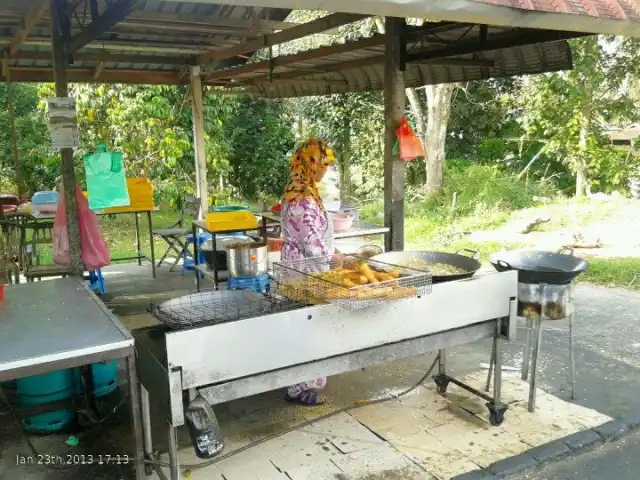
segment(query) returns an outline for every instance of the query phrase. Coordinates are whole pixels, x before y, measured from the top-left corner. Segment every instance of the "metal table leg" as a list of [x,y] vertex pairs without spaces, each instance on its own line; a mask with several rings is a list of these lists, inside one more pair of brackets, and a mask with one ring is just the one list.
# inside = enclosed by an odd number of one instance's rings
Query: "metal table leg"
[[434,376],[434,381],[436,382],[438,393],[442,394],[446,393],[448,385],[451,380],[446,373],[446,349],[441,349],[438,353],[438,375]]
[[572,312],[569,317],[569,349],[570,357],[571,395],[572,400],[576,398],[575,393],[575,369],[574,346],[574,340],[573,325],[574,315]]
[[[148,392],[141,383],[140,388],[141,404],[144,447],[145,458],[150,460],[154,458],[153,451],[153,446],[151,425],[150,404]],[[145,466],[145,472],[147,476],[151,475],[152,469]]]
[[531,366],[531,375],[529,395],[528,412],[535,412],[536,390],[537,363],[542,341],[542,320],[540,316],[535,321],[536,329],[533,338],[534,343],[533,348]]
[[140,390],[136,370],[135,355],[133,354],[126,358],[129,387],[130,402],[133,427],[133,433],[135,445],[135,476],[136,480],[142,480],[145,478],[144,465],[144,449],[142,432],[141,417]]
[[137,255],[138,265],[140,266],[142,265],[141,250],[140,232],[139,223],[139,218],[138,213],[134,213],[135,223],[136,235]]
[[177,431],[175,427],[169,424],[169,450],[170,476],[170,480],[180,480],[179,460],[178,453],[177,435]]
[[501,405],[501,394],[502,372],[502,339],[500,338],[501,324],[501,320],[498,320],[496,328],[496,333],[494,339],[494,346],[493,350],[494,354],[495,369],[494,374],[494,388],[493,397],[495,405]]
[[[195,222],[192,226],[192,237],[194,244],[194,258],[193,256],[194,264],[194,269],[196,280],[196,288],[197,292],[200,292],[200,273],[198,269],[198,257],[196,247],[197,232]],[[214,260],[216,255],[213,255]],[[215,240],[213,244],[215,247]],[[187,245],[188,247],[188,242]]]
[[501,400],[502,372],[502,332],[502,319],[498,319],[496,323],[496,330],[494,338],[494,355],[493,355],[495,363],[494,373],[493,398],[487,405],[490,414],[489,419],[490,424],[494,426],[498,426],[502,424],[504,420],[504,415],[508,407]]
[[525,349],[523,353],[523,359],[521,375],[522,380],[527,380],[529,371],[532,338],[533,320],[530,318],[526,318],[526,332]]
[[496,347],[497,347],[496,343],[498,338],[497,336],[493,338],[491,356],[490,358],[488,374],[485,389],[488,392],[490,389],[492,376],[493,372],[493,368],[496,361]]
[[148,229],[149,233],[150,249],[152,272],[153,278],[156,278],[155,251],[153,234],[152,217],[152,212],[147,210]]

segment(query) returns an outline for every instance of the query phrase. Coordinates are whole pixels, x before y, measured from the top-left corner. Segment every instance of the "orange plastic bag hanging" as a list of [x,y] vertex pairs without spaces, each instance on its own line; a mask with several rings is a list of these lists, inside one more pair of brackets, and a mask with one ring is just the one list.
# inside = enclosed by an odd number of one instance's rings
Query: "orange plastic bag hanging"
[[408,123],[406,117],[403,117],[400,126],[395,131],[396,136],[399,144],[399,153],[400,159],[406,162],[410,161],[418,157],[425,156],[424,147]]

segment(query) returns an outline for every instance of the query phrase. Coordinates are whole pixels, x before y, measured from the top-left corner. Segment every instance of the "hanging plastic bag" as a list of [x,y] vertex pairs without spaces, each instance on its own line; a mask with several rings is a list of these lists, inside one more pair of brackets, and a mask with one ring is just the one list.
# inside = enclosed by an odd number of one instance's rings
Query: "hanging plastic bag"
[[[101,233],[97,216],[89,207],[88,200],[76,184],[75,188],[78,213],[81,249],[81,260],[86,270],[95,270],[110,264],[110,256],[108,248]],[[53,235],[53,252],[54,262],[59,265],[70,266],[69,242],[64,195],[61,191],[58,201],[58,208],[54,222]]]
[[91,153],[84,157],[87,188],[89,199],[89,205],[91,209],[96,210],[117,207],[129,206],[130,202],[125,171],[123,165],[122,152],[108,152],[104,144],[99,144],[97,152]]
[[424,149],[422,144],[408,123],[406,117],[403,117],[400,125],[395,131],[399,146],[399,153],[400,159],[406,162],[410,161],[418,157],[424,157],[425,155]]

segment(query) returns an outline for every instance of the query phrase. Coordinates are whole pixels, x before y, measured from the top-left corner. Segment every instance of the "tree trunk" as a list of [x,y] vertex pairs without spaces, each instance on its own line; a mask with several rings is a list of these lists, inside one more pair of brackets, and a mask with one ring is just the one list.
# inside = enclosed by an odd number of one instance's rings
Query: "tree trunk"
[[341,202],[344,204],[349,204],[351,194],[352,186],[350,174],[351,141],[351,120],[350,115],[344,115],[343,134],[341,145],[340,178],[340,190]]
[[443,185],[443,166],[445,158],[445,145],[448,121],[450,116],[452,95],[455,88],[454,84],[428,85],[425,90],[427,98],[428,108],[428,115],[426,132],[424,144],[426,159],[426,193],[430,194],[435,193],[441,190]]
[[585,92],[590,101],[582,108],[582,120],[579,134],[578,153],[575,164],[576,174],[576,198],[580,199],[589,191],[588,172],[588,159],[587,155],[588,145],[588,139],[592,121],[591,96],[591,90],[585,85]]

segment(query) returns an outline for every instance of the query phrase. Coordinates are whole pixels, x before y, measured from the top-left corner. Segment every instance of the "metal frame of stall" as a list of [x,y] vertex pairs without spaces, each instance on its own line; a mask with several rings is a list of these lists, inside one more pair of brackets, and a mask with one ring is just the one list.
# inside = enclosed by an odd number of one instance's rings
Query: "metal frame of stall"
[[[453,383],[486,401],[491,425],[501,425],[507,408],[501,398],[502,343],[515,337],[517,308],[517,271],[482,273],[469,279],[432,285],[432,292],[421,297],[382,304],[373,309],[350,310],[331,304],[304,307],[282,312],[208,325],[172,330],[163,325],[134,331],[138,356],[138,373],[142,388],[141,398],[145,453],[157,466],[151,432],[150,404],[168,422],[170,480],[180,480],[176,428],[185,424],[183,398],[196,390],[213,405],[284,387],[318,376],[334,375],[367,367],[388,361],[439,351],[438,373],[434,377],[439,393],[445,393],[449,384]],[[446,367],[446,349],[488,338],[493,339],[495,371],[492,396],[468,386],[449,374]]]

